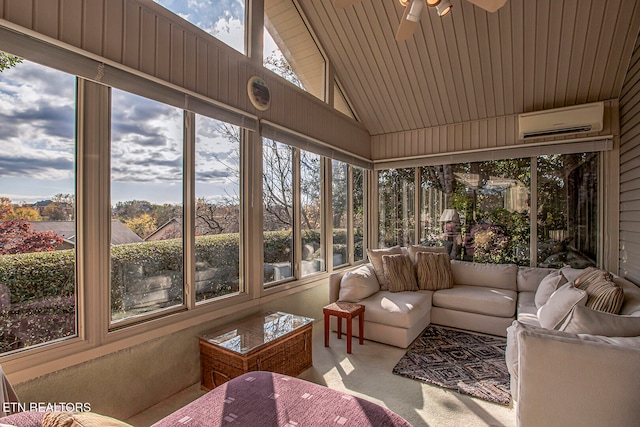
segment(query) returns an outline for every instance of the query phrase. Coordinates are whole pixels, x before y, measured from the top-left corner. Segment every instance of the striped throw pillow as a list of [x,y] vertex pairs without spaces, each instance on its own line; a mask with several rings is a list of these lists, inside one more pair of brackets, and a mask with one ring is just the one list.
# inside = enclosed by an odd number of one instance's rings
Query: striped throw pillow
[[403,254],[398,255],[383,255],[382,258],[384,273],[388,283],[388,288],[390,292],[417,291],[418,288],[416,280],[415,269],[409,257]]
[[451,269],[451,264],[449,255],[445,253],[436,253],[420,252],[416,254],[416,268],[418,280],[418,288],[425,290],[431,290],[448,289],[453,286],[453,279]]
[[581,275],[575,279],[574,284],[577,288],[585,290],[588,296],[586,307],[607,313],[618,314],[624,301],[623,289],[613,282],[611,273],[595,268],[589,268]]
[[586,291],[588,287],[593,284],[605,281],[612,281],[612,276],[609,272],[593,267],[589,267],[573,281],[575,287]]

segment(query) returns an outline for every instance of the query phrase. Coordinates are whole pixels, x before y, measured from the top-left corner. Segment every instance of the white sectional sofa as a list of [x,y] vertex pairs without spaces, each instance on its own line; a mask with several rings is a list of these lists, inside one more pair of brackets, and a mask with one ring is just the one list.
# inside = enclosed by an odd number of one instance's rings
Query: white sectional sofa
[[[364,338],[399,347],[406,348],[430,323],[464,329],[506,337],[506,330],[516,318],[516,310],[519,292],[535,290],[540,280],[552,270],[543,268],[520,267],[512,264],[482,264],[453,260],[451,266],[454,286],[450,289],[397,292],[378,290],[364,298],[350,300],[365,305]],[[369,277],[375,280],[375,270],[369,262],[353,271],[332,273],[329,278],[330,291],[330,303],[339,300],[343,276],[348,273],[347,282],[355,273],[357,281],[369,270]],[[337,320],[332,317],[332,331],[337,329]],[[354,332],[358,329],[354,323]],[[368,292],[364,291],[360,295],[364,295]]]
[[[560,270],[451,261],[453,287],[448,289],[395,292],[380,290],[373,265],[366,264],[348,272],[336,272],[329,276],[330,302],[338,300],[341,295],[364,296],[358,302],[365,306],[364,338],[406,348],[430,323],[507,337],[506,359],[511,376],[511,391],[515,404],[518,426],[640,426],[640,287],[625,279],[613,276],[612,281],[624,290],[624,299],[618,315],[590,309],[586,305],[587,297],[574,292],[569,299],[561,300],[567,288],[576,289],[570,285],[584,270],[565,268]],[[563,291],[548,288],[553,276],[564,275],[566,280],[554,284]],[[332,329],[336,330],[337,322],[332,318]],[[557,301],[562,301],[564,306],[556,308]]]
[[[522,426],[640,426],[640,288],[627,280],[614,276],[612,280],[624,290],[624,301],[618,315],[592,310],[584,305],[583,301],[567,306],[557,318],[564,318],[554,330],[542,324],[538,313],[542,313],[535,304],[536,293],[532,290],[519,293],[517,320],[508,328],[506,359],[511,378],[511,395],[516,404],[517,425]],[[568,270],[567,278],[569,283],[581,272]]]

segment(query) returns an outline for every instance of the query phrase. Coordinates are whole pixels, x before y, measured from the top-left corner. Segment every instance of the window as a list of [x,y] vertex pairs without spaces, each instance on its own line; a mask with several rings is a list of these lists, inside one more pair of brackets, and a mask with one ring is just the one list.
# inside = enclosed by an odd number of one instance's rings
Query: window
[[353,169],[352,209],[353,213],[353,233],[348,234],[353,234],[354,256],[354,262],[364,261],[364,247],[365,243],[364,238],[366,234],[365,229],[367,215],[365,210],[366,204],[365,193],[366,189],[365,184],[365,177],[366,171],[362,168],[353,166],[352,171]]
[[293,170],[293,147],[269,139],[263,138],[263,199],[264,221],[264,283],[266,284],[279,281],[293,277]]
[[333,237],[333,267],[343,266],[349,262],[348,255],[347,231],[348,209],[347,203],[348,201],[348,164],[337,160],[332,160],[332,215]]
[[379,247],[390,247],[396,245],[406,246],[414,243],[415,216],[414,211],[415,189],[415,171],[413,167],[404,169],[391,169],[379,171],[378,179]]
[[[437,166],[430,174],[438,179],[444,194],[444,199],[440,219],[443,229],[442,240],[454,258],[486,263],[512,263],[529,266],[530,230],[529,212],[530,206],[530,175],[531,163],[530,158],[456,164],[451,166],[450,173],[440,174],[440,170]],[[443,171],[449,168],[443,167]]]
[[539,266],[558,268],[567,263],[576,269],[596,265],[598,244],[598,197],[598,153],[579,153],[577,154],[540,156],[537,160],[538,173],[537,194],[537,260]]
[[302,276],[304,276],[325,270],[325,253],[322,222],[323,218],[323,206],[322,202],[323,176],[322,157],[316,154],[301,150],[300,155],[300,207],[302,262]]
[[183,111],[136,95],[112,89],[111,189],[111,318],[113,322],[183,304],[184,298],[183,275],[183,210],[182,206],[183,148]]
[[321,100],[325,99],[325,60],[300,13],[292,0],[264,0],[265,23],[264,36],[264,66],[289,81]]
[[240,291],[240,134],[241,128],[203,116],[197,116],[196,120],[195,181],[196,211],[195,215],[196,241],[195,257],[196,267],[195,290],[197,303],[203,301]]
[[0,140],[0,354],[30,347],[77,335],[75,270],[76,262],[75,171],[76,148],[75,133],[76,106],[75,77],[0,52],[0,93],[2,130]]
[[[599,209],[598,153],[577,153],[562,155],[547,155],[531,158],[521,158],[446,165],[424,166],[416,169],[419,173],[419,243],[425,245],[446,246],[452,258],[485,263],[509,263],[557,268],[568,264],[577,269],[597,265],[600,214]],[[379,172],[379,223],[380,245],[388,246],[410,242],[412,230],[412,200],[411,193],[412,169],[390,169]],[[532,206],[536,206],[537,220],[533,225],[530,218]],[[532,182],[532,167],[536,167],[535,181]],[[536,240],[530,241],[533,227]],[[531,194],[531,188],[536,188],[535,194]],[[532,249],[537,256],[531,256]]]
[[334,89],[334,108],[340,112],[355,120],[356,117],[343,91],[337,81],[335,81],[333,91]]
[[238,0],[224,2],[213,0],[187,1],[180,0],[154,0],[159,4],[235,49],[241,53],[245,53],[245,0]]

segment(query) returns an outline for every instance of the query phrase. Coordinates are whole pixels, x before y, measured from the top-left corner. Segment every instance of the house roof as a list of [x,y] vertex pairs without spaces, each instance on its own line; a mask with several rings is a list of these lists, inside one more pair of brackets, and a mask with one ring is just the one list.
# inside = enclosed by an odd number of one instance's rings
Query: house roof
[[[75,221],[33,221],[35,222],[30,222],[32,230],[40,232],[53,231],[58,235],[59,235],[66,241],[75,244],[76,236],[75,238],[76,230]],[[111,244],[115,245],[141,242],[144,240],[128,228],[121,222],[117,220],[112,220],[111,227]]]
[[[331,63],[358,117],[372,135],[377,135],[452,124],[487,118],[619,98],[640,26],[640,2],[633,0],[583,0],[579,1],[509,0],[497,13],[489,13],[465,0],[452,0],[454,7],[451,13],[440,19],[432,9],[423,12],[413,37],[406,41],[396,42],[395,34],[404,9],[396,0],[365,0],[343,9],[335,9],[332,1],[297,0]],[[285,20],[280,16],[277,25],[284,25]]]

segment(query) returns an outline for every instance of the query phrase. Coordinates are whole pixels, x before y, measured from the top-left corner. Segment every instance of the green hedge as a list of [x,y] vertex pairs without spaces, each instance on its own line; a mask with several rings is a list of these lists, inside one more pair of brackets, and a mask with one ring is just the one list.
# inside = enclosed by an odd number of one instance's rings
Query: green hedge
[[[54,296],[73,296],[75,292],[75,250],[58,251],[0,256],[0,283],[6,285],[10,292],[12,304],[31,301]],[[169,276],[172,284],[171,295],[181,294],[183,278],[182,266],[183,262],[183,239],[165,240],[112,246],[111,251],[112,310],[123,310],[122,298],[127,292],[127,286],[137,279],[155,276]],[[211,279],[223,293],[237,288],[239,273],[239,233],[196,237],[196,271],[215,268],[216,272]],[[264,232],[265,263],[275,263],[291,260],[291,230]],[[320,242],[320,232],[316,230],[304,230],[302,238],[305,243]],[[336,230],[335,241],[339,248],[344,249],[347,238],[345,229]],[[357,252],[362,253],[361,243]]]
[[7,286],[10,292],[12,304],[54,296],[71,296],[75,294],[75,250],[63,250],[62,251],[44,252],[0,256],[0,284]]

